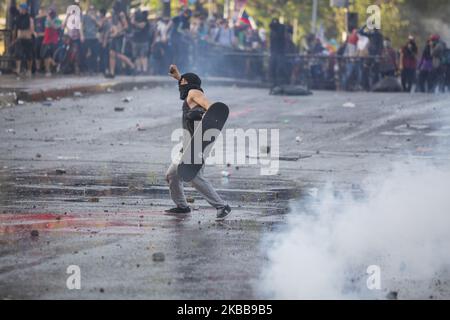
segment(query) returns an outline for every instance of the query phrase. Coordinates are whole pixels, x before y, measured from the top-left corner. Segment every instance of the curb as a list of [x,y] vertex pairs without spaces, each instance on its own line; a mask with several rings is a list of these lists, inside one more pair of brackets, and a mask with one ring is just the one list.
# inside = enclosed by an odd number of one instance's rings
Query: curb
[[[141,80],[131,79],[128,81],[107,81],[91,85],[82,84],[76,85],[70,85],[65,87],[46,89],[37,89],[9,88],[10,91],[15,92],[17,99],[27,102],[35,102],[44,101],[48,98],[54,99],[68,97],[73,97],[75,93],[79,93],[82,95],[98,94],[110,92],[125,91],[132,90],[135,88],[152,88],[160,86],[174,86],[174,81],[170,79],[165,80],[159,79],[143,79]],[[232,79],[205,78],[204,83],[210,86],[231,86],[251,88],[270,88],[270,84],[260,82],[244,80]]]

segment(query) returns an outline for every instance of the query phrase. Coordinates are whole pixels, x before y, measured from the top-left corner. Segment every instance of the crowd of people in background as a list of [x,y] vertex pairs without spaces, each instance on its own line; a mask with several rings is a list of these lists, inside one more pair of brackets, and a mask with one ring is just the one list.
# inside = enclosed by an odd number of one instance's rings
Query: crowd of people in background
[[424,92],[434,92],[438,90],[442,92],[450,88],[450,50],[438,34],[431,34],[421,53],[413,35],[409,35],[403,46],[397,50],[393,48],[390,38],[385,36],[378,30],[366,31],[365,27],[359,30],[354,29],[345,42],[338,51],[338,55],[344,58],[341,64],[344,71],[341,78],[342,88],[346,90],[359,89],[370,90],[372,86],[382,79],[390,77],[399,77],[403,91],[410,92],[415,86],[415,91]]
[[[207,12],[200,7],[196,12],[184,7],[178,16],[150,19],[148,11],[127,8],[120,0],[116,0],[110,12],[92,5],[84,12],[81,12],[80,28],[68,28],[68,22],[74,13],[68,12],[62,22],[54,7],[43,8],[33,17],[26,3],[10,8],[14,23],[14,44],[12,50],[16,60],[16,72],[19,76],[25,68],[26,76],[31,76],[32,72],[36,73],[43,72],[49,77],[54,73],[102,73],[107,77],[113,77],[117,74],[165,74],[167,65],[174,63],[182,68],[188,64],[196,64],[200,69],[204,63],[200,60],[209,48],[210,55],[228,50],[239,50],[249,52],[262,51],[266,46],[264,29],[256,30],[246,23],[238,23],[231,25],[228,20],[216,17],[208,17]],[[73,5],[79,5],[79,1],[75,0]],[[25,61],[26,67],[21,63]]]
[[[306,84],[313,88],[331,88],[345,90],[371,90],[376,83],[385,78],[400,77],[403,91],[414,90],[424,92],[444,91],[450,87],[450,51],[445,42],[436,34],[432,35],[421,51],[413,36],[409,36],[404,46],[397,50],[393,48],[391,40],[376,29],[370,30],[365,26],[360,29],[353,29],[340,46],[315,35],[308,35],[300,45],[296,46],[293,41],[293,27],[282,23],[277,19],[271,20],[269,40],[263,28],[258,28],[243,19],[232,21],[218,17],[211,17],[200,5],[193,10],[184,7],[178,16],[150,18],[148,11],[127,8],[121,0],[116,0],[110,12],[90,5],[85,12],[81,12],[80,28],[68,28],[72,12],[67,12],[63,21],[59,17],[55,7],[42,8],[33,16],[26,3],[10,8],[14,23],[14,44],[11,49],[16,60],[16,73],[20,76],[24,72],[29,77],[34,73],[43,73],[49,77],[55,73],[93,74],[102,73],[105,77],[112,78],[117,74],[135,75],[142,74],[166,75],[167,65],[174,63],[182,69],[188,68],[206,75],[232,76],[269,81],[274,85],[285,84]],[[264,64],[266,52],[270,52],[268,64]],[[79,6],[79,1],[75,0],[73,4]]]

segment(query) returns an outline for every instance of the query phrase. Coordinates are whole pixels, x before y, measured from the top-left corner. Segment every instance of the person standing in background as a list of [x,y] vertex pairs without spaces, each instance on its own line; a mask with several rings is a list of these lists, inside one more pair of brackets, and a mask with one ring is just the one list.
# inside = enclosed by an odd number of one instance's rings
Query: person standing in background
[[446,42],[442,41],[439,35],[435,34],[430,37],[430,51],[432,59],[432,68],[431,75],[433,91],[437,88],[441,92],[445,91],[444,90],[445,69],[444,62],[444,57],[446,49]]
[[157,21],[155,35],[151,50],[152,54],[154,73],[161,75],[165,73],[165,65],[169,64],[170,57],[169,38],[169,33],[172,26],[171,20],[167,17],[163,17]]
[[358,66],[356,59],[357,51],[357,44],[359,39],[356,28],[354,29],[347,39],[345,49],[343,55],[346,59],[345,68],[345,74],[343,80],[343,85],[342,85],[345,90],[349,90],[350,86],[350,81],[355,74],[356,69]]
[[122,10],[121,12],[114,12],[112,19],[112,25],[110,29],[109,36],[109,72],[104,76],[107,78],[114,78],[116,69],[116,61],[117,59],[126,64],[134,73],[135,66],[131,60],[127,56],[123,54],[124,46],[124,41],[125,33],[128,28],[128,22],[125,14]]
[[418,65],[419,75],[419,90],[422,92],[432,92],[432,85],[431,72],[433,68],[431,52],[431,41],[429,40],[423,51],[421,59]]
[[109,67],[109,46],[108,39],[111,27],[112,26],[111,21],[106,15],[106,9],[102,8],[104,9],[100,9],[98,18],[97,22],[98,28],[99,34],[98,32],[99,48],[99,66],[100,72],[106,74]]
[[413,36],[411,34],[408,38],[408,42],[401,48],[400,53],[400,61],[399,65],[401,74],[401,82],[404,92],[410,92],[414,83],[415,83],[417,62],[418,48]]
[[35,18],[34,21],[35,33],[34,46],[35,68],[36,73],[41,71],[43,64],[42,62],[43,60],[41,53],[42,48],[42,44],[44,37],[45,27],[47,15],[44,9],[40,7],[38,14]]
[[383,78],[386,77],[394,77],[398,68],[397,65],[397,56],[395,51],[392,47],[391,41],[390,38],[386,37],[383,42],[383,48],[380,66],[380,72]]
[[81,21],[81,16],[75,18],[76,20],[80,19],[80,25],[68,27],[68,23],[72,18],[73,20],[75,15],[81,15],[81,9],[79,6],[79,0],[74,0],[74,5],[78,6],[79,9],[78,12],[74,10],[67,12],[65,19],[62,24],[62,28],[63,30],[67,28],[67,34],[70,39],[72,48],[72,52],[74,56],[74,66],[75,74],[80,74],[80,69],[81,45],[84,41],[83,27]]
[[27,77],[31,77],[32,72],[33,54],[33,44],[32,37],[34,33],[34,22],[30,15],[28,11],[28,6],[25,2],[19,5],[19,12],[16,18],[14,25],[14,30],[15,38],[13,38],[13,42],[15,40],[16,76],[20,76],[22,63],[22,60],[25,60],[27,64],[27,71],[26,73]]
[[150,35],[150,28],[149,23],[147,17],[147,12],[143,12],[138,10],[132,17],[131,24],[133,28],[132,45],[133,56],[135,60],[136,72],[146,74],[148,71],[149,45]]
[[82,46],[82,63],[83,69],[91,73],[97,72],[98,68],[99,47],[99,43],[97,38],[98,28],[98,24],[97,13],[95,8],[92,4],[82,18],[82,23],[84,38],[84,42]]
[[383,44],[384,40],[383,33],[378,29],[369,30],[365,24],[358,32],[362,36],[369,38],[368,49],[368,54],[369,58],[365,60],[365,68],[367,68],[368,74],[368,78],[369,82],[368,86],[369,90],[371,86],[379,81],[380,69],[380,63],[379,58],[382,54],[384,46]]
[[41,58],[44,59],[45,69],[47,77],[51,76],[51,67],[55,65],[53,58],[55,52],[59,41],[59,36],[61,28],[61,21],[58,17],[55,10],[52,6],[48,11],[48,14],[46,19],[44,35],[42,46],[41,54]]
[[285,47],[286,43],[285,38],[285,26],[279,22],[278,18],[273,18],[270,24],[270,63],[269,61],[270,69],[270,77],[273,87],[282,84],[286,74],[285,69],[286,58],[285,55]]

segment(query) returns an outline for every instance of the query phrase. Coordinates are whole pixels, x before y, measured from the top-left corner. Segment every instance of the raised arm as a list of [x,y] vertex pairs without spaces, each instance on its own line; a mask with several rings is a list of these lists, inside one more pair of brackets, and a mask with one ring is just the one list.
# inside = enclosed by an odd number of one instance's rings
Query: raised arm
[[181,79],[181,75],[176,65],[172,64],[169,68],[169,72],[168,74],[172,77],[178,81]]
[[208,110],[211,105],[211,104],[202,91],[194,89],[193,89],[189,91],[188,97],[188,101],[191,100],[196,104],[200,106],[206,110]]

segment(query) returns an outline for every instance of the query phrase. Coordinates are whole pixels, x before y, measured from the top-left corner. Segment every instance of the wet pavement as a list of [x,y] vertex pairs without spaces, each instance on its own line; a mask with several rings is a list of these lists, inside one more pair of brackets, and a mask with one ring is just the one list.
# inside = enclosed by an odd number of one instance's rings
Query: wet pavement
[[[260,167],[251,164],[208,166],[205,174],[233,208],[231,218],[219,223],[214,220],[215,213],[196,192],[188,187],[187,194],[195,211],[185,216],[166,215],[164,211],[171,203],[164,177],[174,143],[169,140],[173,130],[179,127],[181,106],[175,86],[152,88],[30,103],[0,110],[0,297],[6,299],[35,298],[119,298],[248,299],[265,297],[257,289],[261,271],[267,259],[263,238],[284,226],[291,201],[304,199],[313,190],[330,182],[338,188],[358,194],[361,181],[371,173],[386,173],[392,163],[417,158],[431,158],[437,165],[449,162],[450,108],[446,95],[427,95],[318,92],[309,97],[287,97],[271,96],[263,89],[212,86],[204,88],[212,101],[226,101],[232,110],[226,128],[260,128],[280,130],[280,170],[276,176],[260,176]],[[68,290],[66,268],[75,264],[81,269],[81,290]],[[154,253],[161,253],[159,261],[155,258]],[[231,175],[224,178],[222,171]]]

